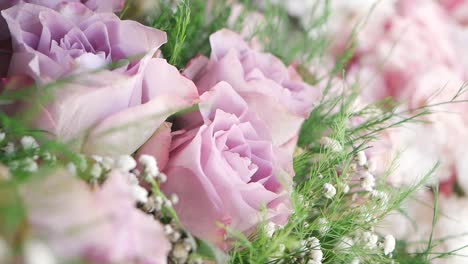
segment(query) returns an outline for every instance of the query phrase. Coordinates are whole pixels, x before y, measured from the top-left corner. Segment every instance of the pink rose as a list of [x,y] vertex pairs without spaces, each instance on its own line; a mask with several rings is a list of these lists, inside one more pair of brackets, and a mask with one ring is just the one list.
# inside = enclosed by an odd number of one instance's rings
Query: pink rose
[[[47,131],[65,142],[72,141],[77,148],[87,153],[106,155],[129,154],[137,150],[169,116],[179,110],[189,107],[198,96],[196,88],[192,82],[179,74],[178,70],[161,58],[152,58],[160,45],[166,42],[166,33],[142,25],[134,21],[122,21],[113,14],[102,14],[94,13],[80,3],[63,4],[59,11],[40,6],[29,4],[18,5],[2,12],[8,23],[12,34],[14,52],[10,69],[10,75],[27,74],[41,84],[69,76],[78,76],[70,82],[55,89],[53,99],[40,107],[32,127]],[[116,69],[100,71],[94,74],[81,74],[118,61],[122,62]]]
[[438,162],[440,163],[431,180],[428,184],[433,185],[438,185],[441,181],[444,186],[444,190],[449,189],[446,183],[453,182],[452,176],[457,176],[457,180],[464,190],[466,179],[463,169],[467,156],[463,146],[466,146],[467,131],[467,127],[463,120],[463,117],[453,113],[440,112],[431,114],[425,121],[429,121],[430,123],[421,123],[407,124],[406,126],[391,129],[379,135],[379,138],[367,152],[370,161],[377,165],[376,175],[384,175],[391,168],[392,172],[387,178],[390,183],[397,186],[406,186],[414,184],[420,181],[425,175],[431,171]]
[[268,129],[265,124],[239,95],[226,82],[221,82],[201,96],[200,111],[204,123],[198,128],[174,133],[169,150],[161,151],[165,147],[157,144],[159,142],[168,142],[170,130],[168,126],[145,145],[142,153],[160,157],[169,152],[168,158],[163,159],[162,169],[168,176],[167,182],[162,185],[162,190],[168,195],[175,193],[181,200],[175,207],[182,224],[195,235],[222,247],[226,247],[226,227],[250,235],[263,218],[281,226],[286,223],[291,212],[289,194],[292,181],[292,157],[286,154],[272,144]]
[[[363,97],[369,102],[382,99],[386,97],[392,97],[398,101],[409,100],[409,107],[419,107],[426,104],[438,90],[444,88],[443,82],[452,83],[459,81],[463,75],[463,67],[453,41],[453,28],[450,19],[442,8],[436,2],[429,0],[397,0],[391,7],[387,7],[387,15],[370,18],[357,33],[355,54],[349,65],[348,75],[351,79],[360,81]],[[447,97],[452,96],[456,93],[455,89],[443,91]],[[353,28],[354,24],[345,23],[342,27]],[[435,83],[427,85],[431,78]],[[439,98],[439,102],[446,98]]]
[[319,97],[318,89],[314,89],[303,82],[292,67],[288,68],[277,58],[270,54],[262,53],[251,49],[237,33],[227,30],[221,30],[210,37],[212,52],[210,60],[203,57],[199,57],[192,61],[185,72],[186,76],[193,79],[199,90],[200,94],[211,89],[217,82],[224,81],[229,83],[240,96],[246,101],[249,106],[267,125],[270,129],[275,146],[283,146],[296,141],[300,127],[311,111],[314,103]]
[[61,259],[60,263],[80,257],[100,263],[164,264],[167,260],[167,255],[170,249],[170,244],[166,237],[161,224],[150,215],[146,214],[135,207],[136,202],[132,195],[131,186],[126,175],[116,171],[110,173],[109,177],[100,189],[93,191],[81,180],[70,175],[65,171],[59,171],[51,175],[28,183],[22,187],[21,192],[32,233],[46,242]]

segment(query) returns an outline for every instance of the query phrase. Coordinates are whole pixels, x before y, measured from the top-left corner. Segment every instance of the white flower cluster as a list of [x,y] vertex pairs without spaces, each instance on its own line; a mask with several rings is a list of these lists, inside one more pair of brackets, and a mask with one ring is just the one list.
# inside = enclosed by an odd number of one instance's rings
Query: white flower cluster
[[[169,257],[172,261],[172,263],[187,263],[191,252],[192,252],[196,249],[197,245],[193,237],[187,234],[183,233],[183,231],[178,229],[172,225],[166,224],[164,227],[164,231],[166,235],[172,243],[172,249],[170,253]],[[201,260],[194,259],[189,263],[202,263]]]
[[16,141],[14,140],[8,141],[8,135],[4,131],[0,130],[0,155],[8,157],[10,161],[6,164],[2,170],[1,175],[3,179],[9,178],[9,170],[20,171],[30,173],[36,172],[39,169],[38,162],[43,162],[52,163],[56,161],[56,157],[49,152],[41,150],[39,145],[35,138],[31,136],[24,136]]
[[319,227],[319,229],[318,230],[321,235],[324,235],[329,232],[330,228],[331,228],[330,225],[329,221],[326,218],[322,217],[318,219],[317,220]]
[[360,151],[356,154],[355,163],[351,163],[351,169],[357,173],[359,177],[360,183],[360,187],[364,190],[368,192],[372,192],[376,185],[376,179],[372,173],[376,170],[376,163],[372,160],[368,160],[368,159],[364,151]]
[[387,235],[384,237],[384,241],[382,245],[384,252],[385,255],[389,255],[395,250],[396,242],[396,241],[393,235]]
[[265,227],[265,231],[268,237],[273,237],[274,233],[279,229],[279,225],[276,224],[272,222],[268,222]]
[[389,234],[383,237],[383,241],[379,242],[379,236],[373,232],[371,231],[367,231],[359,233],[355,240],[356,243],[362,243],[364,247],[365,248],[371,250],[377,249],[380,248],[386,256],[391,255],[391,254],[395,249],[396,245],[396,241],[394,237],[394,236]]
[[316,237],[310,237],[305,241],[304,246],[309,249],[308,257],[309,257],[307,264],[321,264],[322,262],[323,257],[323,253],[321,249],[320,242]]
[[108,173],[112,170],[118,170],[124,173],[128,176],[128,180],[131,186],[133,195],[136,201],[143,205],[143,209],[151,214],[155,211],[160,212],[165,207],[172,207],[172,205],[178,203],[178,195],[172,194],[170,199],[167,199],[161,195],[149,195],[148,191],[140,185],[140,180],[144,179],[145,180],[156,179],[162,183],[166,181],[167,177],[164,173],[160,172],[155,158],[148,155],[142,155],[138,158],[142,169],[142,173],[137,169],[138,163],[131,155],[122,155],[114,159],[113,158],[94,155],[89,159],[83,155],[77,155],[77,159],[66,166],[69,172],[75,175],[78,173],[84,173],[89,175],[91,183],[97,184]]

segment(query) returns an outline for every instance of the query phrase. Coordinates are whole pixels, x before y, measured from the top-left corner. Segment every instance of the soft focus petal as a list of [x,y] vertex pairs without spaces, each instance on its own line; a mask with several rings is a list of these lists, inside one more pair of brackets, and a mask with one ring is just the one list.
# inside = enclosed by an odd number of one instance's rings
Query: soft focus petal
[[164,59],[153,59],[146,65],[143,79],[142,92],[142,100],[143,104],[117,111],[98,123],[91,131],[83,147],[84,153],[89,153],[114,156],[114,155],[131,154],[141,147],[170,115],[190,107],[198,97],[197,89],[192,82],[181,75],[176,68],[170,65]]
[[134,261],[141,264],[152,263],[166,263],[167,254],[170,248],[170,244],[166,239],[161,225],[150,216],[145,214],[137,209],[128,183],[125,176],[115,172],[111,174],[100,190],[93,191],[83,182],[64,171],[60,171],[45,178],[29,183],[22,188],[22,195],[33,232],[49,244],[56,254],[65,260],[80,257],[104,263],[110,263]]
[[[99,121],[114,113],[121,111],[127,108],[133,88],[135,82],[135,78],[111,72],[105,71],[98,74],[90,75],[88,80],[83,80],[78,83],[67,84],[65,87],[56,89],[54,100],[46,106],[45,111],[39,114],[33,126],[51,132],[56,137],[65,142],[75,139],[85,137],[86,132]],[[108,103],[111,97],[113,103]],[[54,121],[52,123],[46,120]]]

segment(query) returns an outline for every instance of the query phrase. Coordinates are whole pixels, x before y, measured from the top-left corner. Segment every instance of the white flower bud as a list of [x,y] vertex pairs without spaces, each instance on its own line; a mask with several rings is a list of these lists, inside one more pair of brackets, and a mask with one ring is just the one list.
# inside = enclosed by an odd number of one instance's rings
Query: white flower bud
[[362,235],[361,239],[363,242],[365,247],[369,249],[374,249],[377,245],[378,240],[378,236],[375,234],[371,232],[364,232]]
[[387,255],[391,254],[395,249],[396,243],[396,241],[393,235],[386,235],[384,239],[383,247],[384,249],[384,254]]
[[4,132],[0,132],[0,142],[4,141],[6,137],[6,134]]
[[347,184],[346,183],[343,189],[343,193],[347,194],[350,190],[350,186]]
[[165,200],[164,201],[164,206],[167,208],[169,208],[173,206],[172,202],[170,201],[172,200],[167,199]]
[[330,225],[327,219],[326,219],[322,217],[317,220],[319,226],[319,230],[318,230],[321,235],[325,235],[330,229]]
[[174,247],[173,251],[172,252],[172,256],[178,260],[183,263],[188,257],[189,252],[185,249],[184,245],[180,243],[177,243]]
[[367,172],[363,172],[361,176],[361,186],[364,190],[368,191],[372,191],[376,184],[375,179],[375,177],[371,174]]
[[55,257],[53,253],[49,247],[43,243],[38,241],[34,241],[30,240],[32,241],[27,241],[24,246],[24,263],[27,264],[56,264],[57,262]]
[[148,177],[156,177],[160,172],[157,163],[156,159],[152,156],[148,155],[141,155],[139,158],[139,162],[141,163],[144,169],[144,173],[147,174]]
[[367,164],[367,159],[366,155],[364,151],[360,151],[357,153],[358,165],[362,167],[363,166]]
[[137,165],[136,161],[135,160],[132,156],[128,155],[123,155],[119,157],[118,158],[116,162],[116,168],[119,169],[120,169],[126,172],[133,170]]
[[31,172],[36,172],[38,170],[38,166],[36,162],[31,158],[25,158],[22,163],[22,168],[24,171]]
[[323,187],[324,191],[324,195],[326,198],[331,199],[336,195],[336,188],[332,185],[328,183],[325,183]]
[[100,178],[102,174],[102,170],[101,166],[97,163],[94,163],[91,168],[90,171],[90,175],[95,179],[96,179]]
[[57,160],[56,156],[53,155],[49,152],[45,152],[42,154],[42,158],[44,161],[53,162]]
[[9,142],[8,142],[6,146],[3,149],[3,150],[7,156],[9,156],[13,154],[15,152],[16,148],[14,144],[15,143]]
[[164,231],[166,235],[169,235],[173,233],[174,231],[171,225],[167,224],[165,225],[164,226]]
[[22,144],[23,149],[28,150],[36,149],[40,147],[39,146],[37,142],[33,137],[29,136],[25,136],[20,139],[21,146]]
[[310,246],[311,251],[309,257],[310,255],[311,260],[316,261],[313,263],[321,263],[321,262],[323,258],[323,253],[320,246],[320,242],[317,238],[313,237],[312,237],[308,239]]
[[267,236],[271,238],[274,234],[278,228],[278,227],[275,223],[271,222],[267,222],[269,223],[265,226],[265,229]]
[[112,158],[108,157],[103,157],[101,164],[104,170],[108,171],[111,170],[114,165],[115,161]]
[[91,158],[95,161],[99,163],[101,163],[103,161],[103,157],[98,155],[92,155]]
[[132,193],[135,200],[141,203],[147,203],[148,201],[148,191],[142,187],[138,185],[133,185],[132,188]]
[[165,183],[167,180],[167,175],[163,173],[159,173],[158,176],[159,180],[161,183]]
[[178,198],[177,194],[173,193],[173,195],[172,193],[170,199],[172,203],[172,204],[176,205],[179,201],[179,196]]

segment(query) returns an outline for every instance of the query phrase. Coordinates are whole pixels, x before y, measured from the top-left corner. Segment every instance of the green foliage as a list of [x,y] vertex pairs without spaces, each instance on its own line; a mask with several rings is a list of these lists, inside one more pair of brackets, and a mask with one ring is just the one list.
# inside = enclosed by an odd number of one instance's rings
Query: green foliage
[[[308,26],[301,25],[298,20],[289,16],[285,9],[281,6],[272,4],[268,0],[262,12],[265,18],[265,23],[258,25],[257,29],[254,33],[255,37],[259,38],[264,46],[264,50],[273,54],[279,57],[287,64],[293,63],[298,61],[305,64],[311,63],[313,61],[317,62],[320,58],[324,51],[329,46],[329,42],[325,37],[322,29],[329,16],[329,0],[323,0],[316,3],[311,13],[312,19]],[[253,4],[249,1],[245,1],[244,5],[252,7]]]
[[213,33],[227,26],[227,20],[230,14],[230,6],[223,1],[214,1],[210,7],[206,1],[198,0],[188,0],[179,2],[174,12],[170,3],[161,2],[160,13],[153,21],[151,25],[153,27],[167,32],[168,36],[168,42],[162,48],[163,56],[172,64],[180,69],[186,66],[190,60],[199,54],[208,55],[210,54],[209,36]]
[[[392,263],[395,259],[383,255],[380,249],[367,249],[361,244],[355,244],[348,247],[340,247],[346,239],[359,237],[360,233],[372,230],[375,225],[391,212],[398,209],[415,191],[420,189],[432,173],[431,170],[421,182],[405,188],[394,189],[385,183],[385,177],[379,179],[377,190],[388,195],[388,200],[384,201],[356,189],[359,185],[358,179],[353,178],[355,173],[350,166],[356,159],[353,147],[355,140],[348,137],[353,129],[349,124],[350,120],[356,113],[352,111],[351,105],[355,97],[342,95],[333,100],[327,101],[317,106],[302,130],[300,142],[303,152],[297,155],[294,161],[295,172],[294,205],[293,214],[285,228],[278,230],[271,239],[263,232],[259,232],[248,239],[241,240],[231,257],[231,263],[306,263],[308,259],[304,252],[310,252],[310,248],[302,248],[301,243],[309,237],[313,236],[318,238],[324,255],[323,263],[350,263],[355,259],[359,259],[363,263]],[[330,151],[319,144],[319,139],[326,135],[349,147],[339,152]],[[328,182],[337,188],[337,195],[332,199],[327,199],[324,195],[323,186]],[[403,251],[397,257],[407,260],[408,255]],[[348,194],[345,191],[347,183],[352,188]],[[357,199],[358,206],[352,206],[352,199]],[[285,248],[284,254],[278,254],[279,248]],[[327,225],[329,231],[319,232]],[[334,114],[330,107],[335,108],[339,105]],[[328,220],[325,225],[322,219]]]

